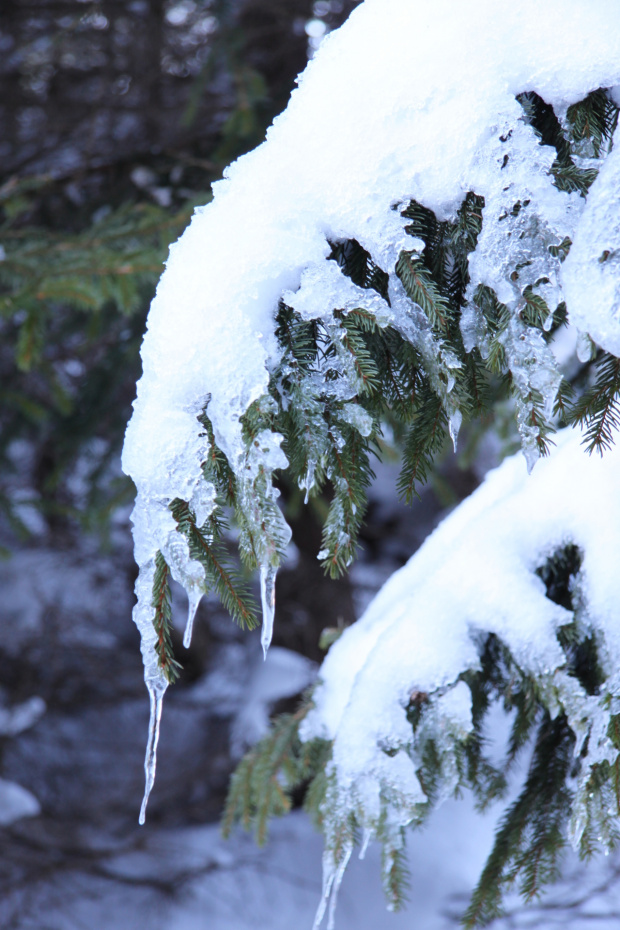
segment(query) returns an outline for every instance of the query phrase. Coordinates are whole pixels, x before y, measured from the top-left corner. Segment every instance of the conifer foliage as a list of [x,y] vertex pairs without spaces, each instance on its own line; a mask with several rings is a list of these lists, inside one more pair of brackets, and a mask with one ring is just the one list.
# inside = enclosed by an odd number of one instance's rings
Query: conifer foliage
[[[323,494],[327,501],[319,560],[333,578],[347,570],[355,556],[373,466],[388,430],[403,451],[397,491],[410,503],[431,473],[447,441],[456,445],[462,422],[491,422],[499,404],[512,410],[529,473],[537,465],[530,498],[515,460],[510,460],[385,588],[368,611],[329,651],[318,686],[296,714],[282,718],[241,763],[233,779],[225,819],[226,831],[238,820],[265,841],[269,816],[285,814],[301,795],[325,837],[324,886],[316,927],[328,909],[331,928],[338,888],[355,844],[380,841],[387,905],[398,909],[406,896],[405,827],[422,825],[435,805],[464,788],[472,789],[481,807],[506,796],[508,775],[516,757],[534,745],[522,791],[506,811],[464,921],[471,928],[497,916],[505,889],[515,884],[528,900],[557,874],[563,845],[569,842],[583,854],[613,846],[618,805],[618,702],[612,633],[599,616],[591,552],[599,542],[582,524],[590,502],[585,490],[565,509],[558,504],[553,475],[576,469],[571,440],[558,427],[578,425],[588,454],[610,452],[619,423],[620,379],[613,308],[602,308],[600,352],[586,332],[579,335],[580,366],[562,370],[554,348],[569,323],[576,285],[565,271],[581,248],[579,220],[596,201],[597,179],[610,176],[617,162],[618,93],[606,86],[566,92],[570,105],[548,102],[519,74],[522,90],[505,103],[505,113],[479,139],[466,187],[459,179],[450,209],[422,189],[417,200],[393,190],[374,240],[367,228],[375,217],[363,216],[352,235],[330,235],[305,263],[296,254],[279,278],[275,265],[233,296],[248,303],[264,326],[251,348],[267,337],[256,379],[184,398],[173,413],[180,451],[174,461],[174,495],[142,467],[140,444],[151,405],[169,403],[153,370],[147,371],[126,440],[125,466],[139,485],[135,519],[137,549],[154,553],[141,561],[135,618],[142,634],[147,683],[160,702],[175,667],[166,630],[167,571],[189,591],[190,625],[201,593],[214,588],[241,625],[254,626],[254,610],[224,547],[225,514],[238,526],[238,556],[247,568],[260,570],[264,650],[272,637],[276,575],[291,536],[278,503],[278,475],[311,499]],[[243,198],[261,175],[266,148],[243,166],[238,163],[211,214],[214,225],[234,201],[235,182]],[[485,739],[490,706],[499,702],[512,716],[512,730],[501,762],[490,760]],[[429,670],[440,652],[415,610],[428,612],[445,640],[446,667]],[[163,281],[154,309],[161,319],[182,267],[180,258]],[[514,541],[499,523],[503,498],[507,514],[533,513]],[[276,229],[283,252],[296,243],[290,215]],[[615,268],[615,229],[598,263]],[[188,234],[188,255],[200,241],[202,217],[196,217]],[[600,489],[613,487],[613,468],[600,465]],[[455,580],[445,574],[443,545],[455,560]],[[276,126],[266,144],[275,150],[287,130]],[[154,749],[147,758],[147,796],[154,776]],[[498,533],[499,545],[477,535],[482,525]],[[221,353],[229,353],[231,334],[222,326]],[[393,608],[394,591],[413,614],[405,624],[405,606]],[[204,219],[205,240],[215,249],[215,235]],[[524,643],[521,626],[535,632],[536,643]],[[161,347],[153,334],[144,357]],[[469,603],[458,601],[458,586],[468,591]],[[155,747],[157,720],[152,720],[150,746]],[[508,588],[506,609],[499,598],[503,584]]]

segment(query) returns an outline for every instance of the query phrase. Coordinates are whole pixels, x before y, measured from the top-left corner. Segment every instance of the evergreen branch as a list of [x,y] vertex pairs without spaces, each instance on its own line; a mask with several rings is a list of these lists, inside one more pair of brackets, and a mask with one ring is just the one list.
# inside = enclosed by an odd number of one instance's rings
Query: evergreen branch
[[401,280],[408,295],[423,311],[434,328],[441,332],[445,331],[453,315],[452,309],[442,294],[422,260],[415,253],[402,251],[396,264],[396,273]]
[[577,142],[587,139],[591,139],[595,158],[599,157],[602,144],[612,137],[618,117],[618,109],[605,89],[597,89],[589,94],[585,99],[568,107],[566,116],[569,124],[572,141]]
[[550,245],[548,248],[549,253],[554,257],[559,257],[561,262],[563,262],[568,254],[572,245],[572,241],[569,237],[565,237],[559,245]]
[[608,353],[603,353],[597,363],[597,376],[594,386],[585,392],[574,405],[567,418],[569,423],[576,423],[585,428],[584,444],[590,454],[595,450],[601,455],[613,446],[615,439],[615,434],[620,427],[620,359]]
[[295,372],[298,379],[305,373],[315,361],[317,354],[316,327],[314,322],[304,320],[282,301],[280,301],[276,322],[275,334],[285,354],[284,363],[290,365]]
[[575,391],[571,383],[562,377],[555,400],[553,412],[554,416],[558,417],[560,426],[568,424],[572,415]]
[[258,623],[252,598],[248,594],[245,583],[233,569],[227,565],[227,554],[223,546],[218,544],[218,538],[221,534],[221,524],[210,518],[210,527],[212,531],[212,541],[208,540],[203,530],[197,526],[193,513],[185,501],[177,498],[170,504],[170,510],[177,524],[177,529],[187,540],[191,559],[199,562],[204,568],[207,581],[215,588],[223,605],[243,628],[254,629]]
[[420,498],[416,485],[425,483],[435,457],[441,449],[445,440],[447,423],[447,416],[441,401],[431,390],[429,384],[425,383],[422,396],[418,398],[418,408],[407,436],[403,453],[403,463],[397,484],[398,491],[408,504],[412,502],[414,496]]
[[555,147],[560,161],[565,162],[570,159],[570,146],[565,136],[559,120],[554,111],[552,106],[545,102],[536,92],[531,91],[517,95],[517,99],[524,111],[525,120],[534,130],[539,137],[542,144]]
[[345,313],[341,311],[335,311],[335,315],[345,320],[349,320],[357,325],[359,329],[366,333],[374,333],[381,329],[374,314],[360,307],[349,310]]
[[572,162],[563,163],[556,160],[551,167],[550,172],[553,177],[554,183],[558,190],[568,193],[578,192],[585,198],[598,174],[598,170],[594,168],[583,169],[578,167]]
[[370,341],[371,350],[382,381],[380,398],[396,415],[399,421],[405,423],[412,420],[417,404],[417,397],[422,384],[421,358],[416,349],[391,327],[387,327]]
[[474,304],[481,310],[491,333],[495,335],[499,334],[505,330],[509,324],[510,320],[510,312],[507,306],[499,301],[493,289],[482,284],[477,287],[473,297]]
[[570,771],[574,738],[565,716],[551,720],[547,714],[540,727],[530,768],[522,792],[503,817],[497,832],[493,849],[488,859],[463,920],[465,928],[472,928],[488,922],[501,914],[501,897],[504,887],[512,884],[521,876],[520,892],[526,900],[530,900],[540,892],[542,885],[557,876],[559,856],[565,844],[564,829],[571,801],[571,794],[566,784]]
[[350,239],[332,243],[332,251],[329,257],[337,262],[343,273],[353,281],[357,286],[374,290],[387,300],[388,290],[388,275],[374,263],[370,255],[360,244],[357,240]]
[[392,911],[397,912],[401,910],[407,902],[410,885],[410,878],[407,864],[406,851],[404,847],[404,835],[402,838],[403,847],[395,847],[390,843],[382,843],[382,880],[383,888],[388,904],[388,908]]
[[[363,319],[363,311],[359,310],[355,317],[351,314],[340,314],[336,312],[335,316],[340,320],[341,329],[343,333],[342,340],[343,344],[352,357],[361,393],[375,393],[379,386],[379,373],[370,352],[367,347],[363,337],[364,329],[359,325],[359,321]],[[371,332],[367,319],[365,322],[366,332]]]
[[222,501],[231,506],[235,504],[236,494],[236,484],[235,477],[226,457],[216,444],[211,422],[206,411],[208,400],[204,410],[197,418],[209,440],[209,451],[205,460],[202,465],[202,470],[205,481],[214,485]]
[[517,416],[520,429],[524,428],[529,433],[533,432],[538,455],[542,457],[549,455],[551,445],[555,445],[554,441],[550,438],[556,431],[554,426],[545,417],[544,403],[542,395],[538,389],[531,387],[525,395],[517,386],[511,375],[509,384],[511,391],[517,403]]
[[[246,829],[254,828],[258,844],[263,846],[267,838],[268,823],[272,817],[285,815],[291,809],[293,793],[306,785],[310,794],[315,778],[322,776],[331,748],[330,744],[322,740],[316,740],[309,744],[302,744],[299,738],[299,727],[312,706],[311,699],[307,696],[296,713],[279,716],[273,721],[269,733],[247,753],[236,769],[231,779],[222,822],[222,831],[225,837],[229,836],[235,824],[240,823]],[[323,797],[315,788],[311,808],[315,817],[319,815],[318,807]]]
[[526,325],[534,327],[544,331],[544,325],[550,314],[550,310],[545,300],[539,295],[534,292],[531,286],[527,286],[523,292],[524,305],[521,311],[521,318]]
[[411,235],[424,241],[427,246],[437,235],[437,231],[438,221],[433,211],[416,201],[411,201],[402,212],[401,215],[411,221],[405,230]]
[[324,570],[334,578],[342,574],[350,565],[355,555],[359,531],[366,508],[366,489],[374,476],[370,465],[368,451],[368,440],[360,436],[356,429],[342,427],[345,441],[340,440],[334,428],[330,428],[329,433],[331,445],[329,460],[334,493],[323,528],[321,557]]
[[463,368],[457,371],[465,379],[467,391],[470,401],[468,405],[470,409],[469,412],[472,417],[480,416],[490,407],[491,397],[486,369],[478,349],[474,348],[471,352],[465,354]]
[[154,610],[153,625],[157,635],[157,640],[154,647],[158,657],[158,664],[169,684],[173,684],[179,676],[182,666],[174,657],[171,635],[171,599],[169,582],[170,570],[161,552],[158,551],[155,558],[155,570],[152,597],[152,606]]

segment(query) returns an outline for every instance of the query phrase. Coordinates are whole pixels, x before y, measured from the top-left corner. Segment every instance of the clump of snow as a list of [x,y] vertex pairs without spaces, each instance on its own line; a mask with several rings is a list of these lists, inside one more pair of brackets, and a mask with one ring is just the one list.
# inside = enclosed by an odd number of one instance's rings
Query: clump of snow
[[0,736],[15,736],[33,726],[45,712],[47,706],[41,697],[33,696],[27,700],[10,708],[0,707]]
[[39,802],[30,791],[15,783],[4,779],[0,779],[0,826],[8,826],[22,818],[37,816],[41,810]]
[[[22,818],[37,816],[41,810],[38,800],[31,792],[15,782],[0,778],[0,826],[8,826]],[[34,696],[21,703],[10,707],[0,707],[0,737],[14,737],[35,725],[46,711],[46,705],[42,698]]]
[[[616,0],[520,0],[499,6],[494,0],[424,4],[401,0],[364,0],[341,29],[327,36],[302,77],[285,113],[274,122],[264,144],[229,167],[207,207],[198,208],[184,236],[173,246],[151,308],[142,350],[143,368],[123,453],[123,467],[138,487],[133,519],[136,556],[140,569],[135,620],[139,628],[153,713],[146,782],[152,784],[157,736],[156,721],[166,683],[154,656],[151,597],[155,553],[160,549],[195,606],[204,588],[204,571],[190,559],[187,545],[177,532],[167,505],[179,496],[206,518],[215,504],[214,489],[206,484],[201,469],[209,444],[197,417],[206,406],[216,441],[236,474],[249,510],[257,494],[246,478],[248,458],[240,420],[250,404],[264,395],[279,354],[273,320],[281,294],[301,289],[296,303],[303,316],[329,319],[338,287],[354,300],[351,285],[338,283],[328,240],[356,239],[390,277],[390,312],[398,329],[420,348],[447,409],[454,440],[460,423],[458,404],[451,397],[450,368],[457,363],[428,330],[421,311],[406,298],[393,269],[401,250],[418,250],[421,244],[406,234],[399,207],[414,199],[450,219],[470,189],[485,197],[482,233],[470,263],[472,289],[481,282],[493,287],[515,314],[528,284],[550,301],[560,297],[559,261],[548,250],[568,236],[578,241],[584,198],[557,191],[548,172],[554,156],[525,121],[515,95],[532,90],[559,110],[583,98],[593,89],[620,85],[620,23]],[[516,318],[506,335],[506,352],[517,383],[522,383],[518,420],[530,465],[536,456],[535,438],[527,428],[531,387],[538,389],[548,410],[559,382],[554,357],[541,338],[526,337]],[[272,624],[274,553],[261,554],[266,649]],[[284,466],[275,434],[253,464],[269,483],[273,470]],[[615,303],[602,302],[592,336],[610,339]],[[455,641],[446,647],[444,676],[449,680],[469,646]],[[603,174],[588,223],[609,219],[602,206],[608,177]],[[366,292],[363,305],[384,315],[387,307]],[[601,242],[614,267],[614,234]],[[401,773],[413,796],[417,790],[414,773]],[[571,287],[580,327],[581,289]],[[423,636],[421,657],[438,631]],[[605,268],[596,287],[608,287]],[[609,161],[609,178],[613,181],[616,162]]]
[[600,345],[610,353],[620,356],[620,128],[614,134],[614,147],[600,171],[589,193],[587,203],[571,249],[563,268],[563,285],[573,323],[588,333]]
[[[620,681],[620,635],[617,622],[620,580],[615,564],[620,545],[620,451],[615,449],[603,458],[584,455],[579,431],[562,431],[552,456],[539,462],[531,476],[521,455],[511,457],[487,477],[482,486],[439,526],[407,564],[390,578],[363,615],[332,647],[321,668],[314,708],[302,725],[302,738],[320,737],[334,741],[332,766],[340,812],[354,811],[360,823],[375,831],[388,803],[389,815],[403,825],[416,816],[416,805],[426,800],[416,775],[423,732],[414,734],[405,710],[416,693],[425,695],[434,735],[441,734],[447,756],[452,742],[465,736],[469,726],[470,692],[459,676],[479,666],[477,636],[494,632],[508,647],[520,668],[540,680],[544,700],[554,715],[563,709],[577,738],[576,757],[589,739],[572,826],[572,840],[578,845],[585,821],[580,806],[590,765],[614,761],[618,754],[607,735],[610,713],[617,713]],[[548,599],[536,569],[566,544],[575,544],[583,554],[578,584],[588,624],[595,634],[606,680],[599,695],[591,696],[565,670],[566,658],[556,635],[558,628],[572,620],[572,613]],[[447,794],[456,786],[447,782]]]

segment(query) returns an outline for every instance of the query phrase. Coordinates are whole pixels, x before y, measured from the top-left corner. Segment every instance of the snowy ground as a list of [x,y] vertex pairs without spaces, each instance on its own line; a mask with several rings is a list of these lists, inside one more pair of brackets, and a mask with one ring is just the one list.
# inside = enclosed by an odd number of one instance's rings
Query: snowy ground
[[[260,851],[246,834],[223,842],[215,825],[173,830],[147,829],[127,847],[109,848],[44,876],[21,891],[14,889],[0,906],[3,928],[26,930],[118,930],[290,930],[295,927],[310,930],[320,892],[321,841],[301,812],[273,825],[269,845]],[[337,930],[447,930],[456,926],[492,838],[492,817],[481,819],[467,801],[445,803],[424,833],[410,838],[411,888],[408,910],[396,915],[386,912],[379,880],[379,851],[371,846],[364,861],[352,861],[340,893],[337,916]],[[494,922],[492,930],[519,930],[565,926],[573,930],[613,930],[620,919],[620,859],[600,859],[585,867],[568,856],[564,879],[539,903],[526,908],[518,901],[510,901],[506,918]]]

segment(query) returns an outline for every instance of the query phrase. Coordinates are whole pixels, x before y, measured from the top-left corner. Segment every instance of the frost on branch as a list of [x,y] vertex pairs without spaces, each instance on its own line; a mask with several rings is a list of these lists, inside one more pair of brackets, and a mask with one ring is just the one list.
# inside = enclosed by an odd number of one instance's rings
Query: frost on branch
[[[354,557],[374,451],[384,416],[398,420],[405,432],[400,491],[407,500],[417,493],[447,435],[455,442],[462,420],[486,411],[503,384],[512,392],[527,465],[548,452],[553,410],[567,395],[547,339],[575,311],[577,324],[588,331],[578,277],[562,264],[585,223],[609,223],[603,250],[613,266],[615,218],[602,204],[616,175],[611,141],[618,114],[620,23],[611,0],[511,3],[500,11],[493,0],[425,5],[399,0],[365,0],[340,31],[327,38],[262,146],[233,164],[172,250],[150,311],[142,352],[143,370],[122,460],[138,489],[133,517],[136,558],[140,568],[135,619],[140,631],[152,712],[147,765],[147,791],[152,783],[161,699],[175,672],[166,611],[169,576],[185,587],[189,601],[186,643],[200,597],[214,588],[240,624],[254,626],[255,612],[224,544],[227,517],[239,527],[239,556],[261,574],[264,649],[272,636],[276,572],[290,536],[272,479],[283,468],[309,498],[329,487],[331,499],[319,557],[332,575],[345,570]],[[590,335],[603,343],[617,313],[616,294],[606,291]],[[593,283],[603,295],[605,269]]]

